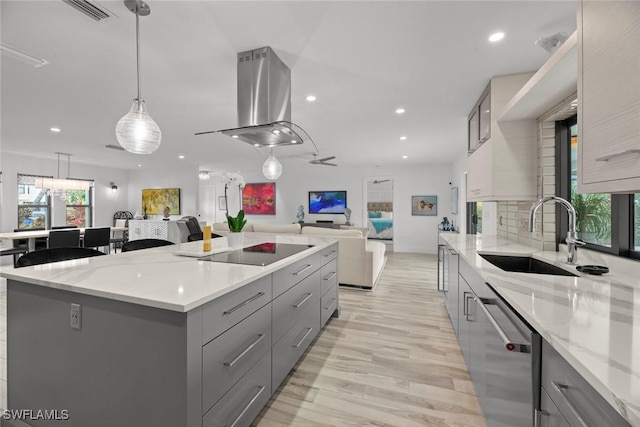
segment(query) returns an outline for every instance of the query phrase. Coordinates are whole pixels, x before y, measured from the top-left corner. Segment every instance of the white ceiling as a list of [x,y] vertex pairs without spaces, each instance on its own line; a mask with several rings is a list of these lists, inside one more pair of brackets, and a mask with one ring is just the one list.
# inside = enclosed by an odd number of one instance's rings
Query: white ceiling
[[[492,76],[537,70],[550,55],[533,42],[562,30],[570,35],[576,28],[576,1],[232,1],[149,1],[151,15],[140,18],[142,82],[142,95],[163,133],[162,145],[153,155],[136,155],[103,148],[107,144],[116,144],[114,125],[129,109],[136,94],[135,44],[135,16],[119,1],[99,1],[119,17],[99,24],[59,0],[39,1],[1,1],[1,42],[50,61],[45,67],[35,68],[10,58],[2,57],[1,150],[55,158],[55,151],[73,153],[72,161],[131,169],[188,165],[205,170],[242,170],[260,168],[268,153],[223,135],[194,136],[194,132],[236,127],[236,52],[270,45],[292,70],[292,119],[309,133],[319,148],[321,157],[333,155],[341,167],[362,164],[388,165],[450,162],[466,149],[466,116]],[[276,153],[283,163],[311,161],[312,144],[280,148]],[[489,44],[487,37],[498,29],[507,33],[503,42]],[[400,105],[408,111],[402,117],[393,113]],[[304,100],[309,93],[318,96],[314,104]],[[63,131],[54,135],[48,128],[58,125]]]

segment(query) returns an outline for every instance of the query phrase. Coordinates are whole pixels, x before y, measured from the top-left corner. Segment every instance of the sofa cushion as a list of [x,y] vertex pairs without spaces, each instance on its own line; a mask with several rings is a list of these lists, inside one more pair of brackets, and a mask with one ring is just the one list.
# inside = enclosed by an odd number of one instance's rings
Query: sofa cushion
[[289,224],[264,224],[258,223],[253,225],[253,231],[256,232],[270,233],[291,234],[299,234],[301,228],[299,223]]
[[320,235],[342,237],[363,237],[363,233],[359,230],[351,229],[347,230],[337,229],[318,227],[307,226],[302,228],[301,234],[308,235]]

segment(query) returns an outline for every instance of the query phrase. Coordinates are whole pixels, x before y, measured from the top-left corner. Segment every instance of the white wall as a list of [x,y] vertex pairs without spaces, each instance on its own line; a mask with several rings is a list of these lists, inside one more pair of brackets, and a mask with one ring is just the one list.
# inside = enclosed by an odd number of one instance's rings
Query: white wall
[[[296,223],[297,206],[304,205],[306,223],[318,220],[332,220],[337,223],[345,223],[345,215],[308,215],[308,191],[324,191],[347,190],[347,205],[352,209],[351,222],[357,226],[366,226],[365,207],[366,178],[392,178],[394,189],[394,250],[400,252],[437,253],[437,226],[444,216],[451,217],[451,203],[449,182],[453,181],[452,164],[432,164],[420,166],[398,167],[351,167],[345,166],[331,167],[316,165],[292,165],[284,164],[284,173],[276,182],[276,215],[270,216],[248,215],[248,221],[254,223],[262,222],[271,223]],[[438,195],[438,214],[432,217],[411,215],[411,195]],[[254,172],[242,173],[247,183],[267,182],[259,169]],[[229,197],[230,210],[234,215],[237,211],[237,195]],[[219,178],[212,177],[212,181],[217,181],[216,187],[218,196],[223,193],[224,186],[219,182]],[[224,211],[216,212],[217,221],[224,221]]]
[[[74,162],[72,157],[71,162],[71,175],[75,178],[93,179],[95,183],[94,192],[94,226],[111,226],[113,222],[113,214],[120,210],[128,210],[128,184],[129,174],[127,170],[83,164]],[[17,209],[17,173],[23,174],[46,175],[57,176],[57,159],[51,159],[27,156],[3,152],[0,159],[0,166],[2,170],[1,198],[2,222],[1,227],[3,232],[12,231],[18,226]],[[55,196],[52,200],[53,207],[51,225],[65,225],[65,202]],[[111,180],[118,185],[118,190],[114,192],[110,185]],[[66,160],[63,169],[66,176]]]

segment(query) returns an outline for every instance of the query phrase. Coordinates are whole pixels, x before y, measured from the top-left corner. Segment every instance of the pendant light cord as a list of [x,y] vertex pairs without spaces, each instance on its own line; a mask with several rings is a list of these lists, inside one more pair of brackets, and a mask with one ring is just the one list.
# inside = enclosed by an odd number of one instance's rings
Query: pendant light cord
[[142,102],[141,94],[141,90],[140,67],[140,47],[139,24],[139,5],[136,5],[136,49],[137,65],[136,63],[137,71],[137,100]]

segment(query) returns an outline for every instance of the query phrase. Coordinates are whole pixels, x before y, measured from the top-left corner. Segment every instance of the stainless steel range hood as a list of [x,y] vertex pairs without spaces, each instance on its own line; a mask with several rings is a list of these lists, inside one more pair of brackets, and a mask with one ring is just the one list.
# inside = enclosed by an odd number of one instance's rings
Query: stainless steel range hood
[[237,92],[238,128],[220,130],[219,132],[255,146],[281,146],[297,144],[302,144],[308,136],[304,130],[291,122],[291,71],[269,46],[238,53],[237,82]]

